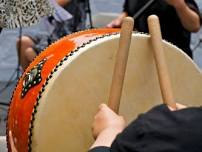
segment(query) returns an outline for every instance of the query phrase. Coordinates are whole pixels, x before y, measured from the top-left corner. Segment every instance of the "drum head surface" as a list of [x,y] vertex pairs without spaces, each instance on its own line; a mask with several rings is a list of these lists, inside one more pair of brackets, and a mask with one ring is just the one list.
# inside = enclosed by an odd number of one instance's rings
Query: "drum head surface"
[[[35,152],[57,152],[83,152],[88,150],[93,141],[91,133],[91,125],[98,106],[101,103],[106,103],[108,99],[116,52],[118,48],[119,35],[113,35],[92,42],[73,54],[63,65],[58,68],[58,71],[53,74],[53,78],[49,81],[49,85],[47,85],[43,94],[40,100],[35,119],[32,141],[32,150]],[[133,34],[123,92],[120,107],[120,114],[125,116],[128,121],[129,122],[134,119],[137,115],[146,111],[155,105],[163,103],[162,102],[153,56],[151,44],[148,36],[140,34]],[[202,96],[201,92],[202,80],[201,73],[192,61],[183,53],[179,49],[164,41],[164,46],[168,67],[170,74],[175,98],[177,102],[189,105],[200,105]]]

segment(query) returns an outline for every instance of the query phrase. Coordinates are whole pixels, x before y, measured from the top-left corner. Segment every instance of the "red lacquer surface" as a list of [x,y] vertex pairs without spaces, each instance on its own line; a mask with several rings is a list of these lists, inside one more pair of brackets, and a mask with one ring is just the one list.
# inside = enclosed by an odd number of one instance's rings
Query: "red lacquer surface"
[[[12,138],[14,142],[16,149],[20,152],[27,152],[28,150],[29,131],[32,113],[36,103],[36,99],[41,89],[47,78],[50,73],[58,63],[62,60],[65,55],[67,55],[77,47],[86,42],[90,39],[93,39],[102,35],[110,33],[119,32],[119,29],[112,29],[106,28],[104,29],[96,29],[84,31],[72,34],[65,37],[61,39],[55,43],[51,45],[46,49],[38,56],[35,59],[26,70],[23,75],[20,79],[12,97],[9,113],[8,112],[7,134],[8,148],[10,152],[11,150],[10,144],[8,138],[8,132],[10,131],[12,134]],[[42,81],[37,85],[31,88],[27,93],[24,98],[21,98],[22,85],[25,74],[29,71],[42,60],[45,58],[48,58],[44,65],[41,73],[42,75]],[[39,103],[40,105],[40,100]]]

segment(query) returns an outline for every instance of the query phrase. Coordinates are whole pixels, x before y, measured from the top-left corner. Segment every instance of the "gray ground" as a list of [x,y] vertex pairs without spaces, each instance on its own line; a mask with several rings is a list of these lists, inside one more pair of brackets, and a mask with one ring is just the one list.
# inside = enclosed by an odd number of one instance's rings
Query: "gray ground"
[[[17,63],[17,57],[15,43],[17,37],[19,32],[18,28],[17,30],[5,30],[1,33],[0,38],[0,102],[7,103],[9,103],[10,97],[12,93],[12,91],[16,83],[15,79],[16,75],[14,77],[11,84],[7,87],[5,91],[2,91],[2,88],[6,85],[10,78],[12,74],[16,71]],[[99,12],[113,12],[117,13],[121,12],[121,8],[122,6],[123,0],[90,0],[91,4],[92,12],[93,16]],[[0,106],[0,135],[5,135],[5,123],[6,118],[7,106]],[[194,60],[202,69],[202,44],[200,44],[194,51]],[[202,30],[198,33],[193,35],[192,46],[193,49],[197,44],[201,42],[202,38]],[[202,2],[201,0],[197,0],[198,4],[202,9]],[[33,31],[37,32],[38,26],[36,28],[36,25],[33,29],[33,27],[31,28]]]

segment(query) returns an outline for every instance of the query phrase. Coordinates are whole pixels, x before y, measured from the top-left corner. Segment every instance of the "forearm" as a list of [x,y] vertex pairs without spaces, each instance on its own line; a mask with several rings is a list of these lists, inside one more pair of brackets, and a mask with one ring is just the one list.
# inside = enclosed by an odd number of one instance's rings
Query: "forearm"
[[122,12],[119,16],[106,26],[110,28],[115,28],[119,27],[120,29],[123,19],[128,16],[128,13],[126,12]]
[[129,15],[128,14],[127,12],[123,12],[117,17],[122,20]]
[[200,28],[200,18],[198,14],[188,7],[186,3],[185,2],[180,5],[178,5],[174,6],[179,17],[182,24],[184,28],[191,32],[197,32]]
[[96,147],[100,147],[102,146],[107,147],[111,147],[112,142],[113,142],[117,135],[118,134],[122,131],[121,130],[117,130],[112,128],[113,129],[109,128],[111,129],[107,129],[103,131],[102,131],[96,139],[94,143],[93,144],[90,149],[92,149]]

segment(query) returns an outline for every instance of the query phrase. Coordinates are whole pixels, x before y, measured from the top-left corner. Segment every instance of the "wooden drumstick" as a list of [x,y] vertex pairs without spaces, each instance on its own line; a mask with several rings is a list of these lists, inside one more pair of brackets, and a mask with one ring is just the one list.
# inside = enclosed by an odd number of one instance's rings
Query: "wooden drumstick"
[[148,17],[148,22],[149,32],[151,36],[151,40],[153,48],[153,52],[157,69],[161,92],[163,100],[163,102],[172,108],[176,110],[177,109],[176,104],[174,100],[171,84],[168,72],[163,49],[162,37],[161,32],[159,20],[157,16],[156,15],[152,15]]
[[111,87],[109,97],[108,105],[114,112],[118,113],[119,111],[120,100],[123,86],[124,79],[126,68],[129,50],[131,41],[132,33],[134,25],[134,21],[132,17],[127,17],[125,18],[124,19],[121,28],[121,30],[119,42],[119,46],[116,57],[116,61],[113,74]]

